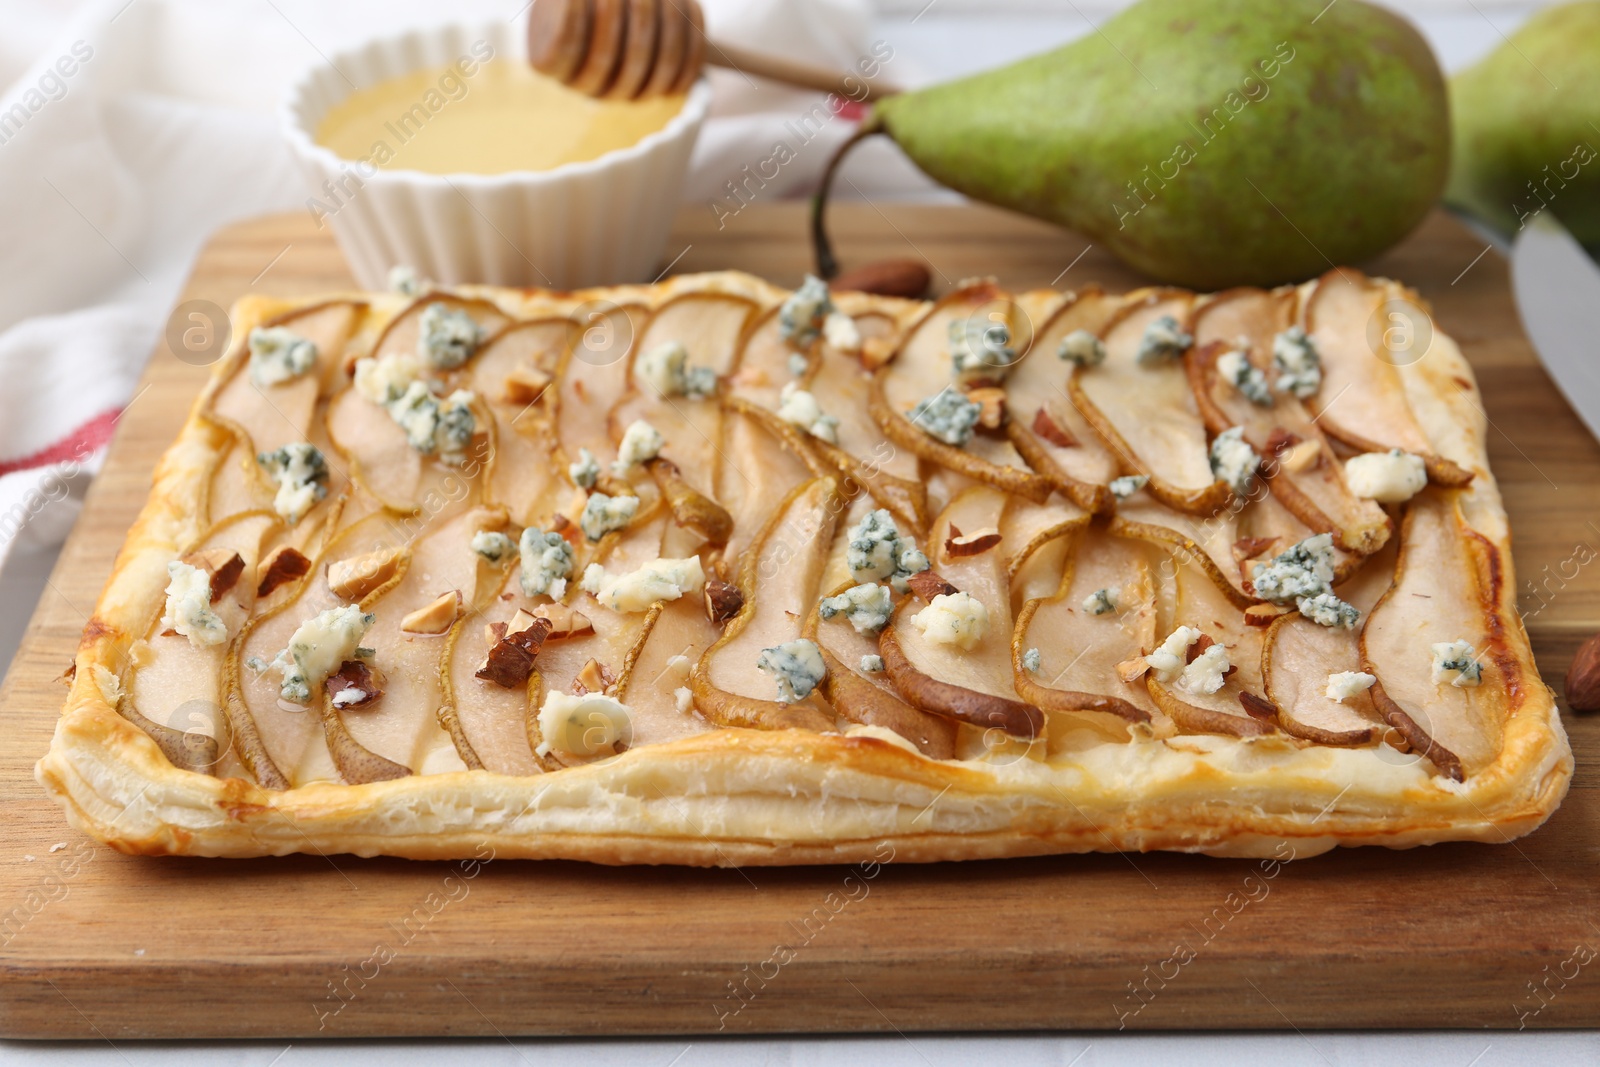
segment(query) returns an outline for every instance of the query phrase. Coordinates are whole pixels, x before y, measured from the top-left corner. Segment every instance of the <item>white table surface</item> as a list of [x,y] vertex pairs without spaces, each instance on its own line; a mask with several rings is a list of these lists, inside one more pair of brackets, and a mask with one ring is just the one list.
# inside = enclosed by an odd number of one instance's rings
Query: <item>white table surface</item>
[[[132,1043],[0,1042],[0,1065],[137,1065],[273,1067],[369,1063],[397,1067],[460,1063],[481,1067],[525,1067],[575,1063],[629,1067],[715,1067],[750,1064],[781,1064],[796,1067],[936,1067],[985,1061],[1016,1067],[1110,1067],[1158,1064],[1174,1067],[1229,1067],[1251,1063],[1337,1067],[1514,1067],[1553,1064],[1600,1064],[1600,1032],[1302,1032],[1289,1028],[1280,1033],[1049,1034],[973,1035],[904,1034],[879,1037],[675,1038],[644,1040],[542,1040]],[[884,0],[875,32],[896,44],[898,61],[922,75],[958,76],[1075,39],[1122,4],[1043,0]],[[1540,4],[1463,0],[1416,0],[1390,4],[1415,18],[1448,71],[1484,56]],[[52,550],[34,550],[0,578],[0,664],[8,664],[56,556]]]

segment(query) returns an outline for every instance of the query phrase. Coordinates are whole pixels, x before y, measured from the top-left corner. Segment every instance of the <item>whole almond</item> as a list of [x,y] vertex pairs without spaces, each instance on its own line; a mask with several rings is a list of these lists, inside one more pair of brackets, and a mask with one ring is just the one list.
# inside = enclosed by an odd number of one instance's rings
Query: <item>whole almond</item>
[[927,292],[931,278],[929,267],[919,259],[899,258],[875,261],[842,273],[832,280],[829,287],[836,291],[855,291],[877,295],[918,299]]
[[1572,710],[1587,712],[1600,711],[1600,635],[1595,635],[1582,644],[1575,655],[1566,675],[1564,686],[1568,704]]

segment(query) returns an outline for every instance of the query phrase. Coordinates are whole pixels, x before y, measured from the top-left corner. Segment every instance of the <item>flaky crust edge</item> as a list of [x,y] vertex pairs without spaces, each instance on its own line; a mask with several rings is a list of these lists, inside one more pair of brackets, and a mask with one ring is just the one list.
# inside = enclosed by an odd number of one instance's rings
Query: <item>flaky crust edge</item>
[[[720,730],[553,774],[519,778],[472,770],[354,786],[316,784],[282,792],[178,769],[105,699],[94,679],[96,665],[115,670],[158,608],[166,583],[166,562],[197,536],[204,486],[228,439],[197,413],[230,364],[225,359],[157,468],[149,498],[121,551],[81,642],[69,698],[36,776],[80,830],[128,854],[246,857],[311,852],[441,859],[477,856],[486,844],[500,857],[577,859],[606,864],[769,865],[871,861],[886,840],[899,861],[921,862],[1112,850],[1169,850],[1246,857],[1280,856],[1286,841],[1300,858],[1343,845],[1405,847],[1457,840],[1503,843],[1537,828],[1559,805],[1571,780],[1572,756],[1551,691],[1539,680],[1516,604],[1506,517],[1484,453],[1486,421],[1471,370],[1452,341],[1435,331],[1437,352],[1401,370],[1409,398],[1437,451],[1478,475],[1461,502],[1468,521],[1495,546],[1504,570],[1499,607],[1513,653],[1529,684],[1508,718],[1500,758],[1461,784],[1433,775],[1426,762],[1384,749],[1302,748],[1282,738],[1183,737],[1104,746],[1051,766],[1002,756],[985,763],[932,762],[878,738],[777,731]],[[597,298],[657,304],[679,291],[741,292],[768,303],[778,291],[755,278],[728,273],[674,280],[659,287],[549,295],[474,288],[521,317]],[[236,337],[272,315],[299,305],[252,299],[235,307]]]

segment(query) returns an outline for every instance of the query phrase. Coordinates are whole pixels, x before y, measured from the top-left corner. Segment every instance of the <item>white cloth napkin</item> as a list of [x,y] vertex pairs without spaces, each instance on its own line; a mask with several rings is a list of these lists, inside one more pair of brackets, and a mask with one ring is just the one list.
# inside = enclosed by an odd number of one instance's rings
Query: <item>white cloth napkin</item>
[[[34,0],[0,0],[0,85],[0,204],[4,204],[0,297],[0,567],[60,541],[76,515],[77,502],[138,380],[200,246],[220,225],[243,217],[302,208],[309,193],[281,144],[275,111],[285,88],[302,69],[368,37],[444,20],[521,19],[526,0],[454,0],[447,8],[429,0],[237,0],[112,0],[44,5]],[[715,37],[846,70],[870,52],[868,0],[710,0],[704,4]],[[726,181],[763,159],[821,96],[767,86],[719,69],[713,115],[702,132],[684,197],[711,210]],[[831,150],[854,126],[848,113],[828,125],[760,194],[774,198],[810,189]],[[886,181],[919,187],[904,165]],[[913,73],[891,60],[885,71],[904,82]],[[273,289],[270,269],[256,284],[265,293]],[[5,603],[0,612],[26,612],[30,605]]]

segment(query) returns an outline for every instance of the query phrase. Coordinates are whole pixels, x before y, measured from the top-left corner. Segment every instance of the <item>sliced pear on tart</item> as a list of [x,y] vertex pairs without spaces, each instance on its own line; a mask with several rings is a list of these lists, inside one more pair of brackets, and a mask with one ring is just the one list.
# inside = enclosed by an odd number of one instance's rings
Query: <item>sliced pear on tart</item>
[[[1445,487],[1462,487],[1472,480],[1471,472],[1435,453],[1408,400],[1399,364],[1426,357],[1409,349],[1420,340],[1416,329],[1429,318],[1399,287],[1351,271],[1335,269],[1316,280],[1302,298],[1300,323],[1319,357],[1322,370],[1321,388],[1307,401],[1323,431],[1352,448],[1366,452],[1396,449],[1423,457],[1430,481]],[[1399,330],[1394,347],[1389,344],[1390,330]]]
[[[1201,567],[1176,556],[1174,575],[1158,598],[1157,641],[1164,643],[1180,626],[1197,629],[1203,638],[1184,650],[1190,659],[1167,677],[1153,667],[1143,675],[1151,697],[1182,733],[1215,733],[1249,738],[1275,732],[1275,724],[1261,716],[1264,687],[1261,666],[1262,628],[1246,624],[1242,613]],[[1209,643],[1223,648],[1229,668],[1216,689],[1210,687],[1217,679],[1208,680],[1191,671]]]
[[[997,423],[988,435],[955,426],[941,427],[933,414],[912,415],[918,406],[945,397],[968,397],[955,372],[950,328],[966,323],[977,330],[1005,330],[1006,345],[986,349],[986,357],[975,357],[978,376],[967,383],[998,383],[1031,341],[1031,325],[1017,311],[1015,301],[992,283],[982,282],[965,287],[937,301],[908,332],[893,360],[876,372],[868,392],[871,414],[890,441],[929,461],[1010,492],[1042,501],[1051,491],[1049,480],[1029,469],[1004,435],[1004,423]],[[984,359],[991,359],[994,366],[983,366]]]
[[[1057,589],[1048,596],[1028,600],[1018,614],[1011,649],[1016,691],[1050,715],[1052,739],[1075,727],[1125,735],[1127,724],[1157,721],[1163,716],[1141,680],[1125,681],[1118,672],[1119,665],[1137,660],[1156,643],[1155,571],[1156,550],[1147,542],[1114,536],[1102,528],[1082,527],[1067,539],[1067,556]],[[1037,664],[1029,663],[1031,650],[1038,652]]]
[[1104,362],[1076,367],[1069,380],[1069,393],[1075,405],[1120,463],[1124,474],[1148,476],[1147,492],[1167,506],[1186,513],[1209,516],[1228,500],[1228,485],[1218,481],[1210,466],[1206,428],[1184,372],[1180,350],[1146,346],[1146,334],[1187,320],[1194,297],[1180,290],[1148,289],[1130,294],[1103,325]]
[[996,729],[1009,736],[1031,741],[1043,735],[1044,716],[1038,708],[1018,697],[1011,666],[1012,616],[1006,558],[999,545],[974,555],[954,555],[949,548],[952,525],[964,531],[998,529],[1008,495],[986,484],[968,490],[957,497],[933,524],[926,550],[934,571],[962,595],[978,600],[986,619],[985,632],[966,645],[950,642],[943,626],[921,613],[939,614],[940,607],[917,596],[902,596],[879,640],[880,653],[892,683],[907,704],[981,730]]
[[745,597],[739,613],[727,623],[722,637],[700,657],[689,679],[697,709],[711,721],[724,726],[775,729],[797,728],[824,731],[834,729],[834,713],[817,689],[790,688],[799,699],[782,701],[785,689],[771,673],[757,668],[764,652],[801,639],[802,623],[817,598],[821,576],[841,506],[836,480],[817,477],[794,489],[771,517],[741,560],[738,583]]
[[1009,415],[1008,437],[1030,467],[1050,479],[1057,489],[1078,505],[1093,512],[1109,506],[1108,484],[1118,475],[1121,465],[1076,407],[1068,392],[1068,382],[1075,364],[1059,353],[1070,334],[1077,343],[1080,330],[1097,338],[1122,300],[1091,288],[1065,300],[1038,328],[1036,341],[1004,381]]
[[[1362,672],[1359,630],[1323,626],[1291,610],[1273,620],[1266,632],[1262,653],[1262,668],[1268,701],[1276,708],[1278,725],[1287,733],[1324,745],[1360,745],[1376,741],[1384,723],[1368,690],[1329,696],[1329,678],[1335,674]],[[1335,586],[1335,595],[1360,611],[1365,620],[1393,582],[1397,552],[1392,543],[1368,560],[1350,581]]]
[[[1368,615],[1360,637],[1362,669],[1378,678],[1370,693],[1380,713],[1415,753],[1430,760],[1441,774],[1460,780],[1492,762],[1500,751],[1510,695],[1524,685],[1518,658],[1509,647],[1514,638],[1500,620],[1504,566],[1496,549],[1463,520],[1454,492],[1427,489],[1408,503],[1401,526],[1399,557],[1392,586]],[[1453,645],[1461,641],[1472,650],[1463,657],[1468,676],[1439,677],[1434,646]]]
[[[1294,292],[1236,289],[1205,299],[1193,311],[1190,329],[1196,344],[1185,358],[1191,385],[1207,427],[1214,436],[1238,426],[1245,440],[1263,460],[1262,473],[1279,502],[1315,532],[1330,532],[1339,548],[1364,556],[1380,548],[1389,537],[1390,522],[1378,503],[1356,496],[1345,482],[1343,468],[1317,423],[1293,393],[1272,387],[1277,375],[1272,362],[1274,338],[1292,324]],[[1228,379],[1225,369],[1244,381],[1244,387]]]

